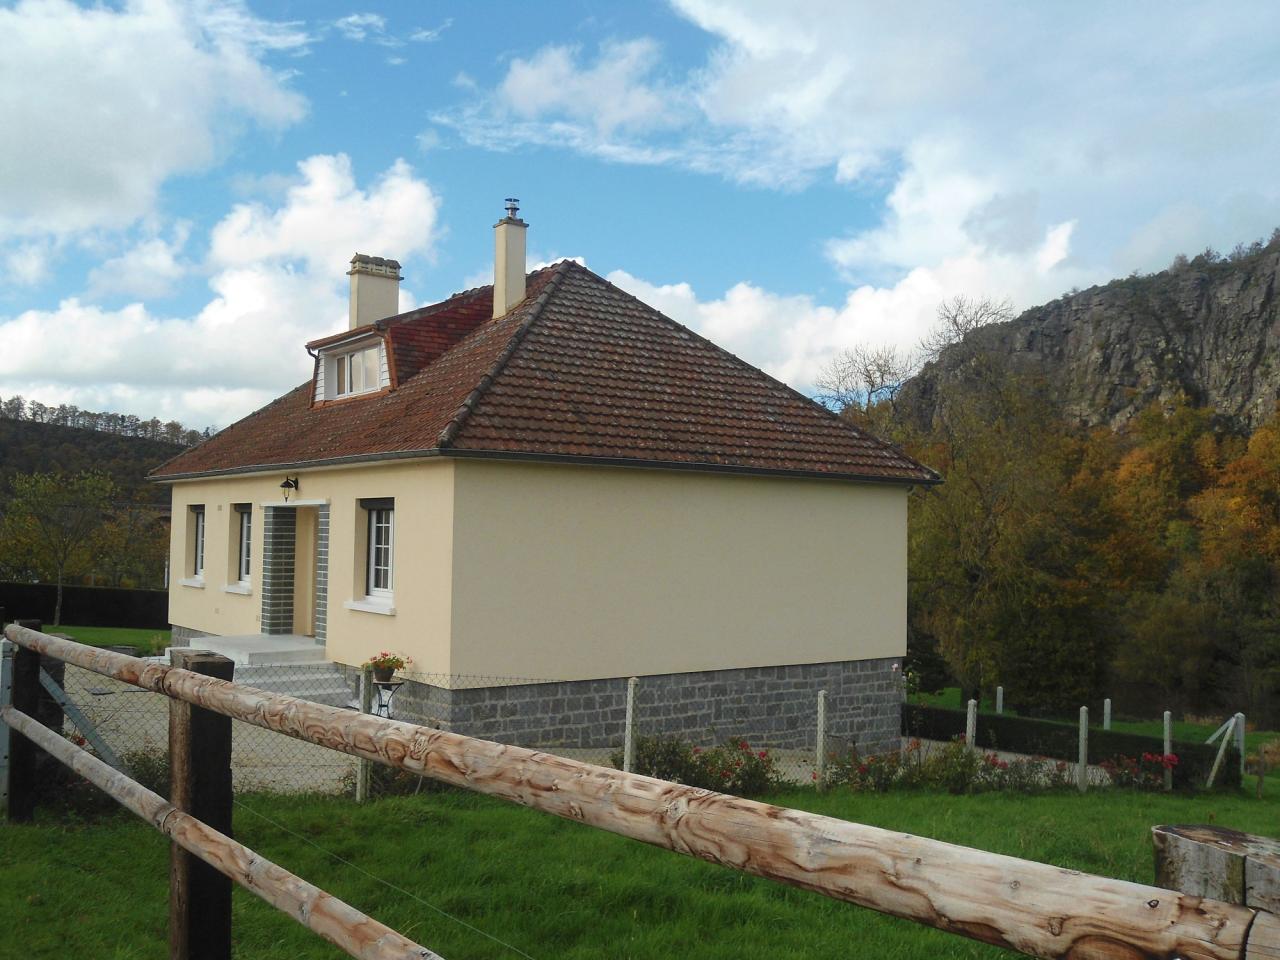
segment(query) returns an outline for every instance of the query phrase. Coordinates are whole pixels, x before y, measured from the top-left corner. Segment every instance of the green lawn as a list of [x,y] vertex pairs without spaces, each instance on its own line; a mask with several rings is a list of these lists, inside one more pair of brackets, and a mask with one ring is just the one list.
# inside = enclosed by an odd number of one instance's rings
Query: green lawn
[[[1007,956],[1001,951],[494,800],[458,792],[382,800],[362,807],[340,798],[244,797],[243,805],[537,959],[666,958],[674,954],[713,960],[817,960],[855,955],[894,958]],[[1275,835],[1280,803],[1242,794],[1186,796],[1109,792],[956,797],[935,793],[864,795],[796,790],[772,797],[778,803],[1114,877],[1152,882],[1151,825],[1165,822],[1208,822]],[[0,826],[0,956],[48,958],[82,955],[120,960],[166,957],[167,846],[151,828],[123,816],[90,826],[42,822],[26,827]],[[339,863],[304,841],[237,808],[235,830],[242,842],[452,960],[518,957],[516,953]],[[263,960],[340,957],[340,953],[249,893],[235,891],[235,934],[238,955]]]
[[65,625],[56,627],[45,626],[46,632],[66,634],[78,642],[93,646],[128,645],[137,646],[139,655],[144,656],[162,653],[170,643],[170,630],[123,628]]

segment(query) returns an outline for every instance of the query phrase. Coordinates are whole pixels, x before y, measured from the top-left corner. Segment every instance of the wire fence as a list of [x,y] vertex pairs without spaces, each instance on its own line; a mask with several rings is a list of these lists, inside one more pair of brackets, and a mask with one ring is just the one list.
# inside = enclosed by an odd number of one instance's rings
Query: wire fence
[[[673,698],[661,683],[620,679],[578,681],[401,672],[389,683],[372,683],[369,697],[370,713],[621,769],[630,712],[634,753],[631,769],[646,774],[645,762],[655,750],[678,739],[696,754],[726,744],[755,756],[766,751],[777,779],[798,784],[814,782],[818,768],[817,691],[802,691],[785,698],[708,685]],[[73,715],[78,711],[103,745],[131,772],[166,769],[169,699],[67,664],[63,684]],[[233,781],[237,792],[342,793],[355,790],[357,760],[312,744],[239,722],[233,723]],[[361,709],[361,670],[328,662],[236,666],[234,680],[241,684],[343,708]],[[372,794],[407,786],[403,774],[390,783],[390,771],[375,779]],[[854,742],[829,730],[825,742],[828,753],[849,750]],[[68,736],[80,732],[71,715],[63,723]]]

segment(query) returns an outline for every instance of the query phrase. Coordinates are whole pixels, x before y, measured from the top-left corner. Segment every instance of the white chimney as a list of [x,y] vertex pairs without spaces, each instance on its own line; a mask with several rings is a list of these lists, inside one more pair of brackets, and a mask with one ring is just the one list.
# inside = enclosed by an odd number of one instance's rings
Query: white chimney
[[501,317],[525,298],[526,268],[526,237],[527,223],[517,217],[518,199],[506,198],[507,216],[495,224],[495,279],[493,293],[493,318]]
[[400,313],[399,300],[400,264],[394,260],[357,253],[351,258],[350,284],[349,327],[354,329]]

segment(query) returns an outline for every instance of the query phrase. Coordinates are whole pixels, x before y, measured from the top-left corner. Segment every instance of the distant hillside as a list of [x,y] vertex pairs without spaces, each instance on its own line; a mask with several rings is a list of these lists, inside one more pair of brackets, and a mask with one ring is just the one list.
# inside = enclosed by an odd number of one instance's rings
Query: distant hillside
[[60,471],[70,473],[99,469],[111,476],[123,494],[142,490],[155,502],[167,502],[168,490],[146,482],[145,476],[153,467],[186,449],[185,445],[52,424],[0,418],[0,499],[7,497],[10,478],[16,473]]
[[1275,411],[1280,397],[1280,300],[1276,299],[1280,265],[1280,233],[1269,244],[1238,251],[1225,260],[1208,252],[1158,274],[1132,277],[1071,294],[1027,311],[1012,321],[981,328],[945,351],[902,388],[900,407],[921,423],[931,422],[940,390],[949,381],[962,377],[976,352],[1007,356],[1017,370],[1041,374],[1069,417],[1086,425],[1120,426],[1153,402],[1170,403],[1181,393],[1197,406],[1209,406],[1244,430],[1253,430]]

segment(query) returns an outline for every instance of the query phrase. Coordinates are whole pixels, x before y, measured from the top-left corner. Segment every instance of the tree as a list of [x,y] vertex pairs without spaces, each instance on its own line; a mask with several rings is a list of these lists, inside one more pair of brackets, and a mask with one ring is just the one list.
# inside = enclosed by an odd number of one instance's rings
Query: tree
[[1007,299],[997,301],[987,297],[973,298],[960,294],[943,301],[937,308],[937,320],[934,328],[922,340],[921,351],[926,359],[935,360],[943,350],[953,345],[963,343],[970,334],[983,327],[1012,320],[1014,316],[1012,303]]
[[3,540],[7,548],[27,551],[36,569],[54,578],[58,584],[53,625],[60,624],[65,577],[74,565],[87,559],[93,536],[103,523],[113,490],[111,479],[101,473],[82,473],[74,476],[46,473],[15,476],[11,482],[11,495],[4,520]]
[[824,366],[816,381],[820,401],[839,412],[859,407],[865,415],[878,403],[887,402],[891,407],[902,385],[915,371],[917,364],[914,357],[890,345],[872,347],[860,345],[839,353]]

